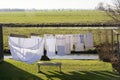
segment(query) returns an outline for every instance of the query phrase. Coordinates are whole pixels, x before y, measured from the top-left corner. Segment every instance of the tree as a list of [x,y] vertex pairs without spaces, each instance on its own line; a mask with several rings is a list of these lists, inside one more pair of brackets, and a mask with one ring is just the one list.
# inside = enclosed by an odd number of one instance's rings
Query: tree
[[104,11],[105,10],[104,5],[104,4],[105,3],[102,2],[98,3],[98,4],[96,8],[97,10],[101,10]]
[[107,7],[106,11],[109,16],[115,20],[115,21],[120,23],[120,0],[113,0],[113,5],[107,5]]

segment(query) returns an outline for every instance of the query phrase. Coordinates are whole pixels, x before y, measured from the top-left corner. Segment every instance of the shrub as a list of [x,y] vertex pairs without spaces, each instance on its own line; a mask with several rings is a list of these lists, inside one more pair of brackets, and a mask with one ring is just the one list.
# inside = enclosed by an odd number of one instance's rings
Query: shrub
[[105,62],[110,62],[111,55],[111,51],[109,46],[111,45],[108,44],[102,44],[97,47],[97,52],[98,50],[100,60],[104,61]]
[[112,66],[114,70],[115,71],[119,73],[120,73],[120,54],[116,53],[114,54],[112,54],[111,59]]

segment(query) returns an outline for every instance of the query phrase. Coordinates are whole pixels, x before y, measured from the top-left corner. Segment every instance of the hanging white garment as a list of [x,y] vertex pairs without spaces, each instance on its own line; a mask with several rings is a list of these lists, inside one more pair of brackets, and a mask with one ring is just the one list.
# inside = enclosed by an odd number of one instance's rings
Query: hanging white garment
[[87,33],[89,34],[85,34],[84,41],[86,51],[87,50],[92,49],[94,45],[93,42],[93,34],[91,33]]
[[57,55],[61,55],[61,56],[65,55],[65,36],[63,35],[56,35],[56,45]]
[[9,37],[9,44],[11,53],[13,57],[13,59],[18,60],[29,63],[32,63],[36,61],[40,60],[41,56],[42,54],[43,56],[43,51],[44,39],[40,38],[39,39],[25,38],[11,37]]
[[58,45],[59,45],[58,41],[59,43],[59,38],[63,38],[65,36],[63,35],[57,34],[56,36],[55,34],[56,42],[56,51],[58,51],[57,46]]
[[71,49],[73,45],[72,42],[72,36],[70,35],[65,35],[65,52],[66,54],[70,54],[71,53]]
[[[20,41],[19,38],[13,37],[9,37],[8,44],[9,42],[10,51],[13,58],[13,59],[18,60],[19,60],[19,57],[16,55],[19,53],[20,49],[21,46],[19,45]],[[18,46],[16,47],[15,47],[13,46]],[[16,48],[18,47],[19,47],[20,48]]]
[[77,34],[74,34],[73,37],[73,44],[74,46],[77,42]]
[[79,51],[84,51],[84,34],[80,34],[79,36],[80,40],[79,47],[80,47]]
[[74,39],[75,41],[74,40],[75,47],[75,51],[80,51],[80,36],[81,35],[78,34],[74,35]]
[[74,39],[75,51],[84,51],[84,35],[82,34],[76,34],[75,36],[74,34]]
[[46,45],[47,56],[55,56],[56,55],[55,52],[56,39],[55,37],[46,37],[45,43]]
[[46,39],[47,38],[55,37],[52,35],[54,34],[44,34],[45,44],[44,42],[45,48],[45,50],[47,50]]
[[73,50],[73,46],[74,44],[73,39],[73,35],[71,33],[71,39],[70,37],[71,45],[71,52]]

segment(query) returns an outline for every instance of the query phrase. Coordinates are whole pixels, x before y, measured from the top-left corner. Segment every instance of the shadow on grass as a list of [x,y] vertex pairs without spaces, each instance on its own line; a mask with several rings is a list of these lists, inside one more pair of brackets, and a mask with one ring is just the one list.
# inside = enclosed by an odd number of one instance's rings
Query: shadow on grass
[[120,75],[107,71],[76,71],[75,73],[75,71],[67,73],[55,71],[53,72],[54,71],[50,71],[48,72],[52,74],[48,74],[44,72],[39,73],[44,75],[50,80],[54,80],[55,77],[55,79],[66,80],[120,80]]
[[21,69],[16,67],[16,66],[13,65],[9,63],[4,61],[5,62],[0,63],[0,80],[44,80],[36,76]]
[[[5,62],[0,63],[0,80],[46,80],[46,79],[48,80],[58,80],[56,79],[61,80],[120,80],[120,75],[118,75],[112,72],[106,71],[70,71],[72,72],[66,71],[61,72],[57,71],[48,71],[37,73],[37,75],[32,75],[34,74],[29,73],[29,71],[27,72],[19,68],[18,68],[15,66],[9,63],[4,61]],[[41,77],[36,77],[39,76]],[[45,78],[45,79],[41,79],[44,78]]]

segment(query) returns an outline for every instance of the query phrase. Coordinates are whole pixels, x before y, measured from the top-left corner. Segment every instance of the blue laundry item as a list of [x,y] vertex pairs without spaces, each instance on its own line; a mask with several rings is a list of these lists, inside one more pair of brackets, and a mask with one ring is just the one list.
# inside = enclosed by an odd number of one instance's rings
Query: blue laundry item
[[57,50],[57,55],[64,56],[65,54],[65,46],[57,46],[58,52]]
[[87,50],[92,49],[94,47],[93,40],[93,34],[91,33],[87,33],[85,36],[84,41],[86,51]]
[[80,35],[80,43],[84,43],[84,35]]

